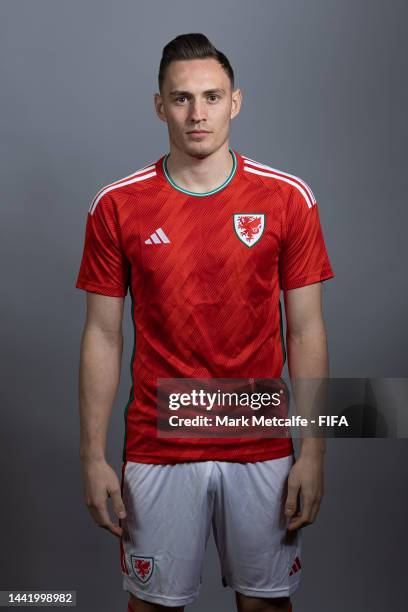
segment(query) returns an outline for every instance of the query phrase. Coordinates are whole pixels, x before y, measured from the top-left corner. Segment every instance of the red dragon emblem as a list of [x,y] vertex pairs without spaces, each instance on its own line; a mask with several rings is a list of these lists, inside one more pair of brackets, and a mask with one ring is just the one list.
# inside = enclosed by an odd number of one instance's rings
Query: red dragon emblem
[[151,575],[153,570],[153,558],[147,558],[137,557],[132,555],[133,559],[133,566],[134,572],[137,578],[138,578],[143,582],[147,582]]
[[264,214],[236,214],[234,221],[236,231],[240,240],[250,247],[258,241],[262,234],[264,226]]
[[260,230],[261,226],[261,219],[256,217],[246,217],[240,216],[238,220],[238,227],[244,237],[245,236],[251,242],[253,238]]

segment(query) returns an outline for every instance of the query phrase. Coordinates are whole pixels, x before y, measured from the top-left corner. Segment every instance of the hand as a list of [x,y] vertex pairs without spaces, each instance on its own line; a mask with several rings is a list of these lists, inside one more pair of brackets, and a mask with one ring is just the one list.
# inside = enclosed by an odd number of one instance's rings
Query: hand
[[121,495],[120,484],[117,476],[113,469],[108,465],[104,459],[84,459],[82,462],[82,470],[85,502],[94,521],[99,525],[118,537],[122,536],[123,530],[118,524],[112,522],[108,509],[107,502],[109,496],[112,500],[113,509],[118,519],[124,519],[126,516],[126,512]]
[[[285,507],[285,515],[290,518],[288,526],[288,531],[293,531],[302,527],[312,524],[315,520],[318,513],[323,495],[323,455],[318,453],[314,454],[301,454],[292,467],[289,474],[288,481],[288,492]],[[298,505],[298,500],[300,490],[300,510],[295,515]]]

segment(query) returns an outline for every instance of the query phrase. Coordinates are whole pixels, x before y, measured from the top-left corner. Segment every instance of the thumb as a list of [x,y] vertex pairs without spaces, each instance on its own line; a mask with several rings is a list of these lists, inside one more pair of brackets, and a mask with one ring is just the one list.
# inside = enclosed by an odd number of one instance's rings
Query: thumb
[[112,503],[113,509],[118,518],[122,519],[126,517],[126,512],[124,504],[121,495],[119,488],[110,492],[110,496],[112,500]]

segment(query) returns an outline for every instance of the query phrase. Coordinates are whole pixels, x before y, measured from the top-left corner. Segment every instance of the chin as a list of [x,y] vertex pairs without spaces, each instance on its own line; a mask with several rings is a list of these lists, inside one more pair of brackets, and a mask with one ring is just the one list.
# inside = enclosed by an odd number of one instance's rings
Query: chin
[[213,153],[218,148],[214,144],[204,143],[193,143],[189,142],[185,147],[185,152],[195,157],[205,157]]

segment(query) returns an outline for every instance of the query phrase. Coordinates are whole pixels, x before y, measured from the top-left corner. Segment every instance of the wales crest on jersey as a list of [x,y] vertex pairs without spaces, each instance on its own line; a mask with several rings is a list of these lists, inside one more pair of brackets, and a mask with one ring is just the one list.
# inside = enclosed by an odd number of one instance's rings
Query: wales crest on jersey
[[234,229],[238,237],[246,246],[251,247],[255,245],[260,239],[264,231],[265,223],[265,214],[261,213],[238,213],[234,215]]

